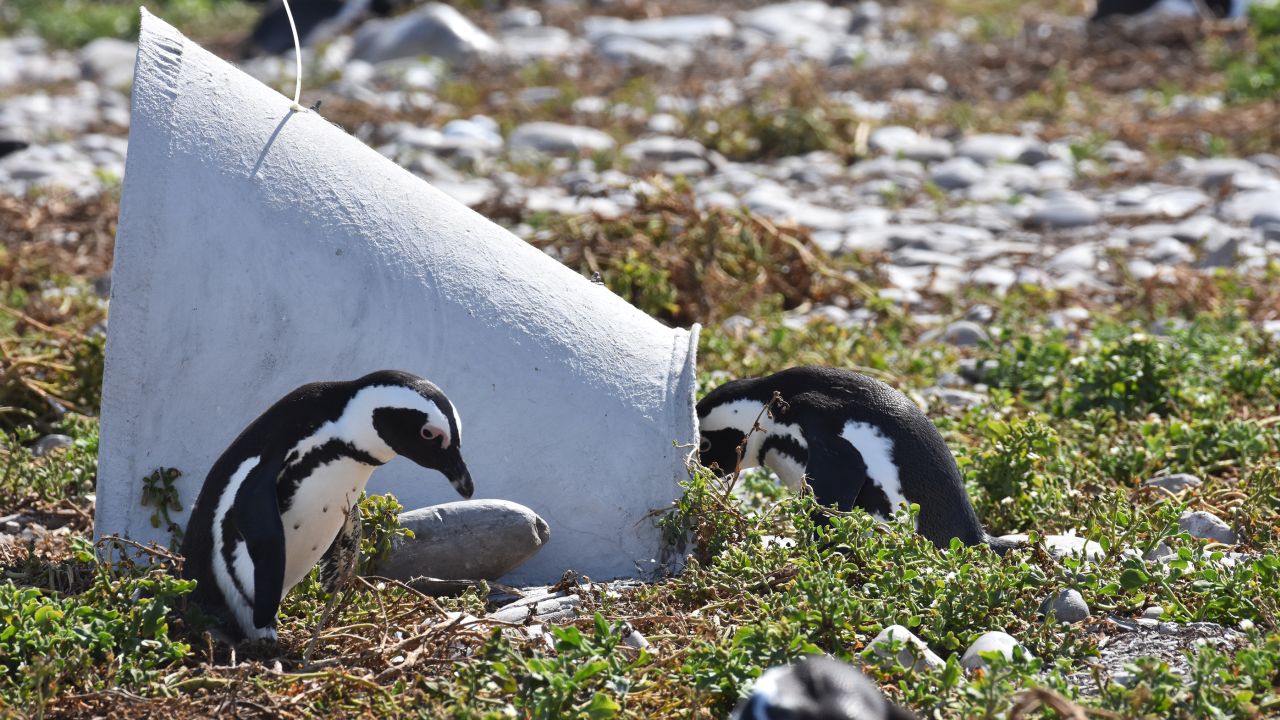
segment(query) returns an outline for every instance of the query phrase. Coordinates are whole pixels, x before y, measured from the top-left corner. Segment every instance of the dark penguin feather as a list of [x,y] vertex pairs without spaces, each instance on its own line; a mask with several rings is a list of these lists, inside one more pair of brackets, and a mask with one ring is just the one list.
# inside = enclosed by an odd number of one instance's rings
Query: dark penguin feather
[[[883,517],[893,515],[886,492],[869,476],[867,459],[843,434],[849,423],[867,424],[892,443],[892,462],[896,467],[903,497],[919,506],[918,531],[939,547],[947,547],[953,537],[970,546],[988,541],[968,497],[955,459],[934,425],[914,403],[894,388],[863,375],[839,368],[808,366],[788,369],[766,377],[736,380],[712,390],[696,406],[702,422],[717,408],[743,399],[765,404],[778,392],[786,405],[774,412],[773,422],[798,427],[806,445],[802,452],[791,437],[779,434],[765,436],[759,457],[763,463],[768,448],[779,449],[800,464],[819,504],[846,511],[858,506]],[[743,432],[730,428],[711,430],[702,435],[701,460],[704,465],[718,464],[723,472],[732,472]]]

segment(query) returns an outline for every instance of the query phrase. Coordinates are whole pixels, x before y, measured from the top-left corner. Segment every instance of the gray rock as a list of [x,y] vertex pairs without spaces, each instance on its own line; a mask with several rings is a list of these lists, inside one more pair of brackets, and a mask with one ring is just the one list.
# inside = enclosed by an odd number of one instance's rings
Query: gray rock
[[1240,237],[1233,236],[1222,238],[1217,242],[1206,244],[1205,253],[1195,265],[1201,268],[1227,268],[1235,266],[1243,258],[1242,247],[1243,242]]
[[[873,653],[879,657],[895,657],[902,667],[911,667],[919,673],[944,666],[946,662],[928,647],[926,643],[905,627],[897,624],[885,628],[869,643]],[[893,644],[899,644],[903,647],[894,655],[890,649]]]
[[1184,178],[1203,187],[1216,187],[1238,175],[1257,175],[1261,169],[1256,165],[1246,160],[1233,158],[1207,158],[1199,160],[1190,160],[1182,172]]
[[549,540],[550,534],[547,524],[529,508],[505,500],[478,500],[446,503],[405,512],[400,515],[401,526],[414,532],[414,539],[397,539],[389,557],[379,565],[379,574],[396,579],[406,579],[423,576],[445,580],[480,579],[497,579],[530,558]]
[[978,134],[963,139],[955,148],[955,154],[986,164],[1015,161],[1030,147],[1037,143],[1034,140],[1018,136],[999,134]]
[[991,265],[985,265],[976,269],[970,274],[969,281],[974,284],[991,286],[999,292],[1003,293],[1016,282],[1017,276],[1015,272],[1007,268]]
[[73,440],[70,436],[59,434],[53,434],[44,436],[37,440],[33,445],[31,449],[32,455],[39,457],[45,456],[56,450],[67,448],[72,446]]
[[739,25],[764,35],[771,42],[792,50],[807,58],[827,63],[833,56],[837,35],[843,36],[843,29],[849,26],[852,13],[846,8],[835,7],[817,0],[797,0],[767,5],[740,13],[737,17]]
[[575,40],[569,32],[561,28],[549,26],[537,26],[515,28],[504,31],[500,37],[500,50],[503,55],[517,62],[525,62],[533,60],[561,58],[575,54],[585,49],[585,44]]
[[640,38],[623,35],[610,35],[601,39],[596,45],[598,55],[609,61],[621,64],[640,65],[648,65],[658,67],[683,67],[692,60],[692,54],[687,47],[681,46],[666,47]]
[[517,6],[506,9],[497,16],[498,27],[503,30],[508,30],[518,28],[536,27],[542,25],[542,15],[538,10],[522,6]]
[[442,3],[432,2],[402,16],[388,20],[372,20],[363,24],[355,35],[352,58],[374,63],[421,56],[437,57],[451,63],[464,63],[494,54],[500,49],[494,39],[453,8]]
[[990,398],[984,393],[974,392],[951,387],[936,386],[923,389],[922,394],[930,400],[938,400],[949,407],[960,409],[966,409],[985,404]]
[[730,36],[733,32],[733,24],[726,18],[716,15],[685,15],[635,21],[612,17],[589,17],[583,23],[583,28],[588,39],[594,43],[611,35],[625,36],[658,44],[680,43],[695,44]]
[[1149,562],[1158,562],[1173,559],[1178,554],[1161,540],[1156,546],[1143,555],[1143,559]]
[[1048,618],[1051,616],[1059,622],[1072,624],[1084,621],[1090,617],[1090,609],[1081,594],[1073,589],[1065,589],[1048,597],[1041,605],[1040,612]]
[[1222,215],[1226,220],[1245,223],[1255,227],[1273,223],[1280,223],[1280,190],[1261,189],[1239,192],[1232,196],[1222,207]]
[[923,136],[913,129],[905,126],[888,126],[877,129],[870,134],[867,145],[872,149],[887,155],[904,157],[922,162],[930,162],[944,160],[951,157],[953,150],[951,143],[942,139]]
[[948,344],[962,347],[979,345],[990,341],[987,331],[980,325],[968,320],[961,320],[952,323],[945,328],[941,335],[941,339]]
[[1052,194],[1041,207],[1031,214],[1027,221],[1029,225],[1054,229],[1065,229],[1093,225],[1100,221],[1100,209],[1094,201],[1074,193],[1063,192]]
[[520,623],[527,621],[550,622],[571,619],[576,616],[576,610],[581,604],[581,597],[575,593],[563,592],[549,593],[544,591],[529,596],[511,603],[488,615],[489,618],[503,622]]
[[137,50],[137,46],[133,43],[113,38],[103,37],[92,41],[79,50],[79,61],[82,74],[86,78],[114,88],[126,87],[132,83]]
[[1185,473],[1176,473],[1176,474],[1154,477],[1148,479],[1143,482],[1143,485],[1149,487],[1159,487],[1174,493],[1180,492],[1189,488],[1201,487],[1202,482],[1199,478],[1193,475]]
[[1172,237],[1166,237],[1158,240],[1146,251],[1145,256],[1150,261],[1157,264],[1170,265],[1188,263],[1194,260],[1195,256],[1192,250],[1182,242]]
[[[1061,559],[1065,557],[1083,557],[1088,560],[1099,560],[1105,555],[1103,548],[1096,542],[1074,535],[1042,535],[1041,538],[1049,554],[1056,559]],[[1028,541],[1029,535],[1022,533],[1003,535],[1001,539],[1015,542],[1024,543]]]
[[531,122],[517,127],[510,136],[508,143],[510,150],[530,150],[550,154],[569,154],[586,153],[612,149],[615,144],[613,138],[602,131],[589,127],[568,125],[551,122]]
[[[975,640],[964,653],[960,661],[961,666],[967,669],[985,668],[987,664],[986,660],[981,657],[979,653],[998,652],[1007,659],[1013,660],[1015,648],[1022,647],[1015,638],[1002,631],[993,631],[984,634]],[[1024,648],[1023,653],[1029,657]]]
[[1164,609],[1160,606],[1149,606],[1143,610],[1142,617],[1147,619],[1158,620],[1164,615]]
[[656,136],[635,141],[624,146],[621,151],[624,156],[640,162],[655,163],[695,159],[701,160],[707,156],[706,148],[695,140],[668,136]]
[[930,180],[943,189],[951,190],[967,188],[982,181],[986,174],[986,170],[977,162],[971,158],[962,156],[953,158],[940,163],[933,167],[930,173]]
[[1229,544],[1237,544],[1238,536],[1224,521],[1213,514],[1206,511],[1192,511],[1183,514],[1179,520],[1179,529],[1190,534],[1194,537]]

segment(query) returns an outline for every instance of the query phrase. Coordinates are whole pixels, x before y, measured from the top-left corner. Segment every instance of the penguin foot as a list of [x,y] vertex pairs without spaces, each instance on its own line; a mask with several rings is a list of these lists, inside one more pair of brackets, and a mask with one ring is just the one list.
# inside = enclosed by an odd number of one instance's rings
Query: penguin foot
[[1018,540],[1011,540],[987,535],[983,541],[997,554],[1001,556],[1005,555],[1009,550],[1029,547],[1026,542]]

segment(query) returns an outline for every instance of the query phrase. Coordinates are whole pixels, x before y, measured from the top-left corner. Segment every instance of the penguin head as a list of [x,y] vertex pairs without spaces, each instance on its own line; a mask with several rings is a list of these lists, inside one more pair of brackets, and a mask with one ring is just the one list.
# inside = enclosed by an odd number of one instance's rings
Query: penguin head
[[380,440],[396,454],[403,456],[423,467],[441,472],[464,498],[470,498],[474,491],[473,481],[461,454],[461,439],[460,422],[453,405],[439,388],[423,378],[396,371],[383,371],[361,379],[371,387],[394,387],[412,390],[417,398],[403,393],[385,394],[390,402],[375,403],[371,411],[373,428]]
[[792,665],[768,669],[757,681],[750,696],[741,704],[735,716],[737,720],[914,720],[914,714],[889,702],[875,685],[853,666],[826,656],[809,656]]
[[[739,449],[765,406],[764,402],[748,396],[749,380],[734,380],[716,388],[706,395],[697,405],[700,438],[699,462],[707,468],[718,467],[721,473],[733,473],[739,464]],[[743,458],[744,468],[755,464],[751,458]]]

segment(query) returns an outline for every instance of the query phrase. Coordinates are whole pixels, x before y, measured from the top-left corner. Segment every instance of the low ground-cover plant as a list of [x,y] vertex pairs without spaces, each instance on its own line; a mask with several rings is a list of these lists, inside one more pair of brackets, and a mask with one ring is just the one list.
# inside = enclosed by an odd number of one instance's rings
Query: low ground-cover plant
[[194,585],[174,576],[172,567],[163,563],[142,568],[124,560],[112,565],[100,564],[88,542],[79,542],[68,562],[94,567],[88,588],[74,594],[9,582],[0,583],[0,615],[4,622],[0,632],[0,708],[40,716],[47,701],[59,694],[116,687],[124,689],[144,688],[160,678],[162,672],[186,658],[190,648],[171,633],[170,616]]

